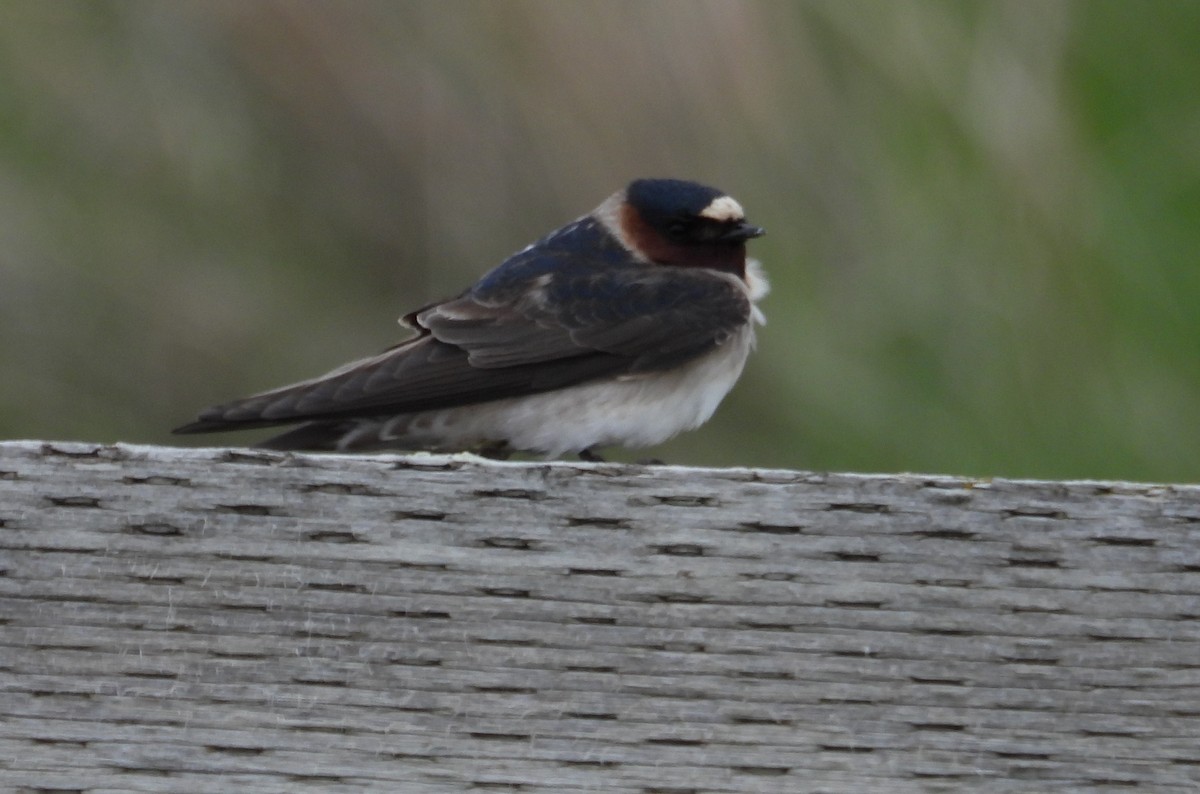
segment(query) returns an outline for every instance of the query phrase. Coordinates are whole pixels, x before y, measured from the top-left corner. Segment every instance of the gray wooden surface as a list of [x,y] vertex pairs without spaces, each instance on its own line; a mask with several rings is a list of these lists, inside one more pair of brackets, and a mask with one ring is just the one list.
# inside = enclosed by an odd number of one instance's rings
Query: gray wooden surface
[[1052,483],[556,463],[493,463],[465,457],[345,457],[36,442],[0,442],[0,790],[106,792],[820,792],[1197,791],[1200,787],[1200,487],[1107,483]]

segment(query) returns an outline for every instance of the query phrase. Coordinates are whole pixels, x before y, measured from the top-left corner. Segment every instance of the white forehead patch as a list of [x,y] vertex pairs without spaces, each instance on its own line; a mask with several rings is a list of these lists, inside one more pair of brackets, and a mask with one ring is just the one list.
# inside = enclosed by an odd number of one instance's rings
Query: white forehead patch
[[744,219],[744,211],[740,204],[730,196],[722,195],[712,200],[710,204],[698,213],[701,216],[718,222],[739,221]]

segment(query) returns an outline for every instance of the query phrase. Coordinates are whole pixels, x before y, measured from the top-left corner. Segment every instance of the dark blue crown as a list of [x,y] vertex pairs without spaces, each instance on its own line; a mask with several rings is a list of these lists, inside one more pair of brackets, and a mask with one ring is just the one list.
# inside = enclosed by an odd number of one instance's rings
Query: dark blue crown
[[672,220],[695,217],[717,198],[726,194],[722,191],[690,181],[671,179],[641,179],[631,182],[626,191],[626,199],[649,224],[663,225]]

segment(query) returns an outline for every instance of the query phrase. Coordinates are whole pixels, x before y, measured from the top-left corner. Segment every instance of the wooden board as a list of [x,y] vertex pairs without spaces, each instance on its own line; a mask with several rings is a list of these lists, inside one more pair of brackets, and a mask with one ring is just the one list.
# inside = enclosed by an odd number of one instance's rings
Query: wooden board
[[1200,786],[1200,487],[1118,483],[982,481],[930,476],[872,476],[571,463],[496,463],[467,456],[347,457],[64,443],[0,442],[0,790],[108,792],[823,792],[1196,791]]

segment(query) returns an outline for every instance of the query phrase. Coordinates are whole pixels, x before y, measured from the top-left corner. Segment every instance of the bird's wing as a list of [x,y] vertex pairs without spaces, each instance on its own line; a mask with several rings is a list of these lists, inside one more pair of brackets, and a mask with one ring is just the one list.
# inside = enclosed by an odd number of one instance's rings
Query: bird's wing
[[717,346],[747,321],[751,308],[745,289],[731,276],[706,270],[640,265],[599,270],[565,270],[541,274],[520,288],[475,289],[456,299],[431,306],[415,316],[416,324],[440,341],[465,350],[470,366],[489,371],[558,361],[583,355],[606,354],[624,359],[630,373],[668,368]]
[[601,377],[657,371],[675,366],[715,348],[747,322],[751,309],[747,294],[734,277],[710,271],[640,264],[606,269],[528,269],[522,278],[485,280],[459,297],[426,308],[406,318],[421,334],[373,357],[354,362],[318,378],[212,408],[176,432],[203,432],[310,420],[405,413],[468,404],[547,391]]

